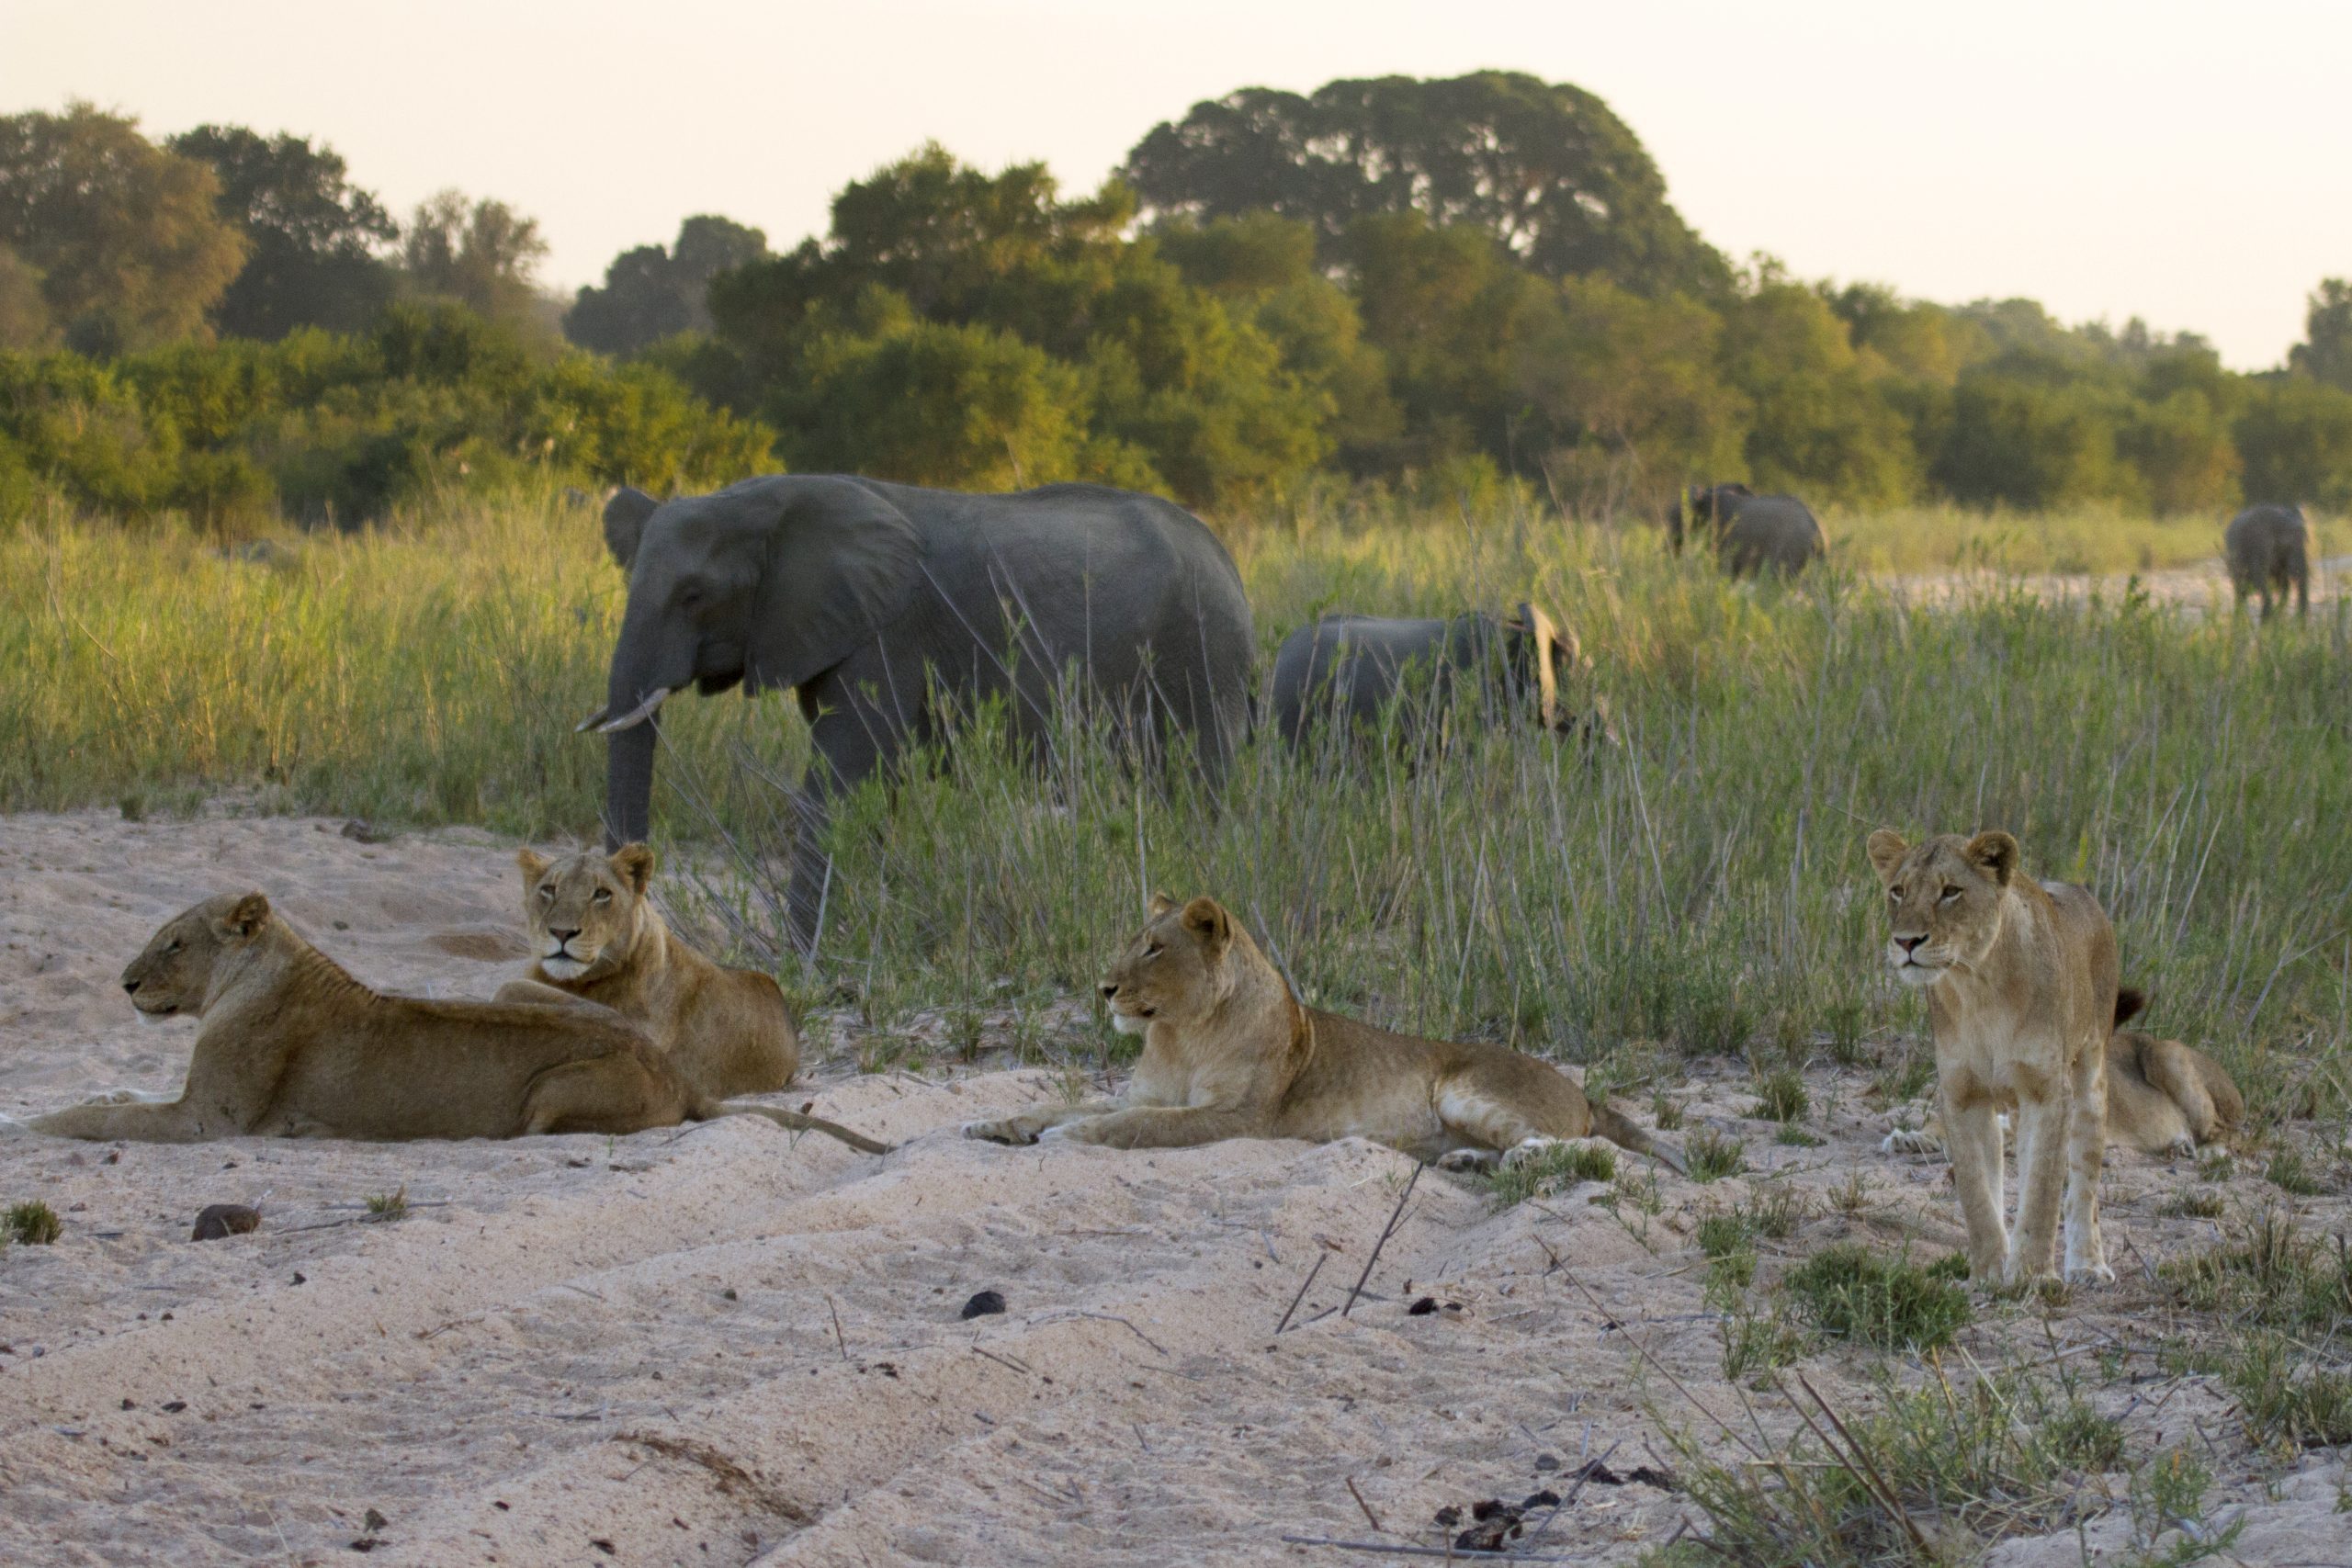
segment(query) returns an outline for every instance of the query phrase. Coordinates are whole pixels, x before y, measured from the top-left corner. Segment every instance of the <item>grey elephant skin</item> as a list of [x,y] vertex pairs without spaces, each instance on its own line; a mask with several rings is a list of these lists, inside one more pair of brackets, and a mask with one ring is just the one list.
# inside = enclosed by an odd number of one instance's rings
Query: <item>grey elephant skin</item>
[[1401,690],[1407,697],[1392,710],[1403,739],[1417,739],[1430,715],[1444,712],[1471,681],[1498,713],[1565,733],[1602,722],[1596,716],[1572,714],[1561,694],[1562,679],[1579,671],[1582,660],[1572,636],[1563,634],[1549,615],[1522,604],[1508,621],[1476,611],[1447,619],[1329,615],[1288,635],[1277,653],[1268,697],[1275,726],[1283,741],[1303,745],[1318,722],[1336,722],[1362,731],[1378,727]]
[[788,920],[804,952],[814,940],[829,868],[822,845],[832,797],[944,730],[941,706],[1005,696],[1016,737],[1039,756],[1064,672],[1074,668],[1093,710],[1128,739],[1165,757],[1176,730],[1214,784],[1247,731],[1254,637],[1250,612],[1233,559],[1200,520],[1163,499],[1090,485],[1062,484],[1005,495],[968,495],[842,476],[775,476],[662,503],[631,488],[617,491],[605,509],[605,540],[629,578],[627,609],[611,662],[606,707],[585,723],[609,735],[605,828],[609,847],[647,838],[660,705],[677,690],[792,689],[811,727],[816,755],[797,794]]
[[2298,506],[2267,503],[2247,507],[2233,519],[2225,531],[2224,554],[2239,607],[2250,593],[2259,594],[2262,619],[2267,620],[2272,613],[2274,592],[2282,598],[2291,589],[2299,615],[2308,613],[2311,541],[2311,530],[2303,513]]
[[1768,570],[1792,575],[1826,555],[1825,537],[1815,516],[1801,500],[1788,494],[1757,494],[1741,483],[1693,486],[1674,505],[1668,518],[1669,545],[1676,555],[1682,552],[1686,530],[1713,538],[1721,565],[1732,575],[1739,578]]

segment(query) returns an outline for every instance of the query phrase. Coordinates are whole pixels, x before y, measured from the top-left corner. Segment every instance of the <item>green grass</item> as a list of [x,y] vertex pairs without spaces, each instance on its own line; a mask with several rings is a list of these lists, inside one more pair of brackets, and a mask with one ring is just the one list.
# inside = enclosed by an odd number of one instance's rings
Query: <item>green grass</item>
[[[1577,632],[1623,741],[1594,751],[1467,721],[1438,761],[1363,749],[1311,760],[1263,743],[1244,752],[1218,810],[1189,792],[1148,790],[1086,737],[1058,736],[1043,782],[976,737],[840,811],[824,949],[812,965],[779,956],[773,851],[807,735],[788,699],[682,698],[666,712],[656,840],[746,871],[750,886],[712,883],[711,920],[743,953],[768,957],[797,998],[847,997],[886,1032],[917,1011],[1026,1014],[1090,986],[1154,888],[1217,893],[1272,943],[1310,999],[1423,1033],[1496,1040],[1577,1063],[1638,1044],[1673,1055],[1816,1045],[1853,1058],[1921,1032],[1918,997],[1888,986],[1876,958],[1883,919],[1860,841],[1880,823],[1912,833],[2000,825],[2020,835],[2033,874],[2087,878],[2115,918],[2130,973],[2162,976],[2177,1032],[2214,1051],[2250,1094],[2259,1128],[2288,1115],[2339,1112],[2348,1000],[2335,919],[2352,861],[2352,627],[2330,614],[2256,632],[2226,618],[2192,626],[2118,598],[2053,605],[1988,577],[1932,615],[1836,572],[1792,587],[1731,585],[1701,562],[1666,558],[1652,530],[1585,530],[1544,515],[1307,510],[1272,522],[1219,519],[1246,577],[1264,647],[1323,609],[1435,615],[1536,596]],[[354,815],[393,827],[461,821],[534,840],[594,833],[604,751],[570,727],[597,704],[624,589],[588,513],[529,495],[501,505],[456,502],[366,534],[301,536],[266,561],[225,558],[194,536],[35,519],[0,538],[0,809],[101,806],[163,821],[225,791],[251,808]],[[2168,545],[2135,525],[2095,519],[1996,521],[2025,540],[2073,531]],[[1832,520],[1839,538],[1905,537],[1908,515]],[[1962,514],[1938,515],[1921,549],[1966,551]]]
[[18,1245],[51,1245],[62,1235],[62,1223],[53,1210],[44,1201],[33,1200],[11,1204],[0,1217],[0,1232]]
[[1744,1145],[1738,1141],[1710,1128],[1702,1128],[1692,1133],[1685,1141],[1684,1148],[1689,1176],[1693,1181],[1707,1184],[1738,1174],[1745,1168]]
[[1759,1078],[1757,1085],[1758,1099],[1749,1114],[1754,1117],[1783,1123],[1802,1122],[1810,1111],[1810,1099],[1802,1073],[1792,1067],[1779,1069]]
[[1490,1194],[1498,1208],[1507,1208],[1533,1197],[1544,1195],[1588,1181],[1611,1181],[1618,1170],[1614,1152],[1607,1146],[1588,1143],[1565,1143],[1544,1149],[1539,1156],[1509,1168],[1498,1164],[1487,1179]]
[[1782,1276],[1782,1290],[1825,1336],[1907,1354],[1923,1354],[1947,1345],[1973,1317],[1964,1288],[1901,1256],[1893,1257],[1850,1242],[1826,1248]]

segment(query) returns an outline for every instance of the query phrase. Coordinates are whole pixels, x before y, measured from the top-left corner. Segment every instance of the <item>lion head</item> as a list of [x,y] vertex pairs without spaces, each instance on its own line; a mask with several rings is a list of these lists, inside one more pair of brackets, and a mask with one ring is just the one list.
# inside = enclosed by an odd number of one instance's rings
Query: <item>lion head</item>
[[2006,831],[1989,830],[1966,840],[1956,834],[1938,835],[1914,847],[1890,829],[1872,832],[1866,849],[1886,891],[1891,927],[1886,960],[1904,984],[1930,986],[1950,970],[1981,967],[2000,931],[2005,896],[2018,862],[2018,843]]
[[1237,930],[1227,909],[1205,895],[1181,906],[1164,895],[1154,895],[1146,924],[1108,972],[1100,987],[1120,1032],[1142,1033],[1154,1020],[1182,1026],[1210,1011],[1233,990],[1227,960]]
[[525,847],[516,856],[524,879],[524,911],[539,966],[552,978],[568,981],[624,966],[639,936],[644,894],[656,863],[653,852],[642,843],[629,843],[608,856],[584,851],[553,861]]
[[269,902],[265,894],[254,893],[220,895],[201,902],[163,925],[123,973],[121,982],[137,1012],[148,1021],[160,1021],[184,1012],[200,1017],[210,993],[216,969],[225,957],[248,946],[272,919]]

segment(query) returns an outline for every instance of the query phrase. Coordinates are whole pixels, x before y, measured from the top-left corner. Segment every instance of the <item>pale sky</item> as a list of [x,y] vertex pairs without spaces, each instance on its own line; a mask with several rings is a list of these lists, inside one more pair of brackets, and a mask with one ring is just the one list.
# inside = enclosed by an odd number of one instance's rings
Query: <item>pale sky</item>
[[2029,295],[2066,321],[2129,318],[2206,333],[2238,369],[2272,367],[2301,334],[2304,298],[2321,276],[2352,275],[2352,3],[2343,0],[1908,3],[1898,0],[1218,0],[716,4],[702,0],[329,3],[0,0],[0,112],[57,107],[77,96],[135,116],[157,137],[210,119],[323,138],[397,214],[445,185],[503,198],[539,220],[553,249],[543,281],[565,288],[596,280],[619,249],[672,238],[684,215],[711,210],[763,228],[779,250],[824,227],[831,192],[930,138],[982,166],[1043,157],[1069,188],[1091,188],[1153,124],[1245,84],[1307,90],[1338,76],[1515,69],[1597,92],[1643,139],[1685,219],[1734,258],[1768,250],[1802,276],[1878,280],[1930,299]]

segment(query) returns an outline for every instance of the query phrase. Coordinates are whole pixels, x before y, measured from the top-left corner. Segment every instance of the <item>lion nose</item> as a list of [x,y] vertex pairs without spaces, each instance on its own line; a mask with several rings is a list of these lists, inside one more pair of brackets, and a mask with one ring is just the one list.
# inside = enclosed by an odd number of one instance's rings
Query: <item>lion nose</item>
[[1120,987],[1117,982],[1105,982],[1101,984],[1100,990],[1104,999],[1109,1000],[1115,999]]
[[135,978],[127,978],[121,983],[127,994],[134,995],[140,988],[141,982]]
[[1913,953],[1928,938],[1923,934],[1918,936],[1897,936],[1894,939],[1896,944],[1907,956]]
[[580,930],[576,928],[568,930],[557,930],[550,928],[550,934],[557,938],[560,942],[566,943],[571,940],[580,934]]

